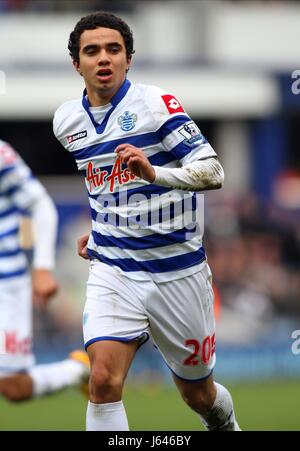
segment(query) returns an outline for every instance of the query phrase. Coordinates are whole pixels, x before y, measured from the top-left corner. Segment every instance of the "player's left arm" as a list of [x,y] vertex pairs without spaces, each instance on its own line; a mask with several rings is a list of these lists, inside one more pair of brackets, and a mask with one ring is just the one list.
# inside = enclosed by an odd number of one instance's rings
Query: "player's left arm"
[[121,144],[116,148],[116,152],[119,156],[122,163],[126,164],[131,172],[137,176],[151,183],[171,188],[196,192],[200,191],[218,189],[223,186],[224,178],[224,171],[217,157],[213,156],[197,160],[179,168],[170,168],[155,166],[151,165],[144,151],[129,144]]
[[210,156],[190,163],[180,168],[169,168],[154,166],[155,176],[153,183],[159,185],[176,189],[185,190],[196,192],[200,191],[213,190],[222,188],[224,181],[224,170],[217,156]]
[[223,186],[224,178],[224,172],[216,154],[197,126],[187,114],[182,106],[174,96],[166,93],[154,87],[148,87],[145,105],[146,112],[151,118],[166,152],[170,154],[171,158],[178,163],[179,167],[157,166],[151,164],[143,150],[126,143],[118,146],[116,150],[122,162],[126,164],[132,173],[151,183],[171,188],[196,192],[200,191],[218,189]]

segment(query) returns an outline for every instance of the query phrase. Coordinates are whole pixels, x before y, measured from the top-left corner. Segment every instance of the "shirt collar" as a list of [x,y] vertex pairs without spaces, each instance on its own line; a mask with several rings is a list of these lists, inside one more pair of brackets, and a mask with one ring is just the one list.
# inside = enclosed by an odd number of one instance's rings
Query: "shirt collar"
[[117,106],[120,103],[127,93],[132,83],[127,78],[125,80],[119,89],[116,93],[112,98],[110,102],[112,106],[105,116],[101,123],[97,123],[94,118],[90,110],[90,105],[87,96],[87,90],[85,89],[83,93],[82,103],[83,107],[89,116],[98,134],[102,134],[105,129],[110,116]]

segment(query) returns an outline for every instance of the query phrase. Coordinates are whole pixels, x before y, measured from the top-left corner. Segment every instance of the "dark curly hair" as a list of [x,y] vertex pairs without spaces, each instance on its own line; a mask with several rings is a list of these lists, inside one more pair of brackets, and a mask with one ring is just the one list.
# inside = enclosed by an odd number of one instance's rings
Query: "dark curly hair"
[[133,44],[133,35],[131,30],[127,24],[120,18],[110,13],[102,12],[101,11],[86,16],[81,18],[70,35],[68,43],[68,48],[70,56],[75,61],[79,63],[80,38],[82,33],[86,30],[91,30],[100,27],[114,29],[120,32],[124,40],[126,51],[127,59],[134,53]]

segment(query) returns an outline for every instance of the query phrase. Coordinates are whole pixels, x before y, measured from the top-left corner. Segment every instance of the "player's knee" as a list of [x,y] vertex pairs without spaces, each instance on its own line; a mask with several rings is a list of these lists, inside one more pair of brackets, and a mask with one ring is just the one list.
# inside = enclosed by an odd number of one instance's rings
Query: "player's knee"
[[16,402],[23,401],[29,398],[29,396],[28,395],[24,393],[18,388],[16,384],[12,383],[8,383],[3,389],[1,393],[8,401],[12,402]]
[[14,391],[7,390],[6,392],[2,393],[2,394],[8,401],[13,402],[15,403],[20,402],[24,400],[23,398],[19,396],[19,394]]
[[3,379],[1,386],[1,395],[11,402],[15,402],[27,400],[31,398],[33,393],[32,386],[32,381],[28,374],[24,373],[25,374],[16,374]]
[[91,372],[90,381],[90,397],[92,402],[100,403],[117,401],[121,399],[122,389],[122,379],[115,375],[106,368],[104,367],[94,367]]

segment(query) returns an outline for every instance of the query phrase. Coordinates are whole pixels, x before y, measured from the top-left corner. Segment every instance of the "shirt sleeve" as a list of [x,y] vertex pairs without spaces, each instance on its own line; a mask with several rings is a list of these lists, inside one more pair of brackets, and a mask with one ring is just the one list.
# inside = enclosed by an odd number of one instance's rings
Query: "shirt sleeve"
[[149,87],[147,101],[152,115],[157,127],[157,132],[166,150],[172,154],[172,156],[177,159],[181,167],[198,160],[210,157],[215,157],[216,153],[206,139],[195,122],[189,116],[179,101],[174,95],[166,93],[158,88],[153,87]]
[[[71,100],[73,101],[68,101],[61,105],[56,111],[53,118],[53,132],[56,138],[67,151],[72,151],[75,141],[70,140],[74,131],[74,122],[73,117],[74,111],[78,111],[78,107],[82,103],[77,100]],[[81,118],[79,113],[79,118],[77,115],[75,123],[80,127]]]
[[163,186],[181,190],[197,192],[199,191],[217,189],[222,187],[224,180],[224,171],[219,161],[215,158],[209,158],[202,160],[198,160],[179,168],[166,168],[157,166],[153,166],[156,175],[154,183]]

